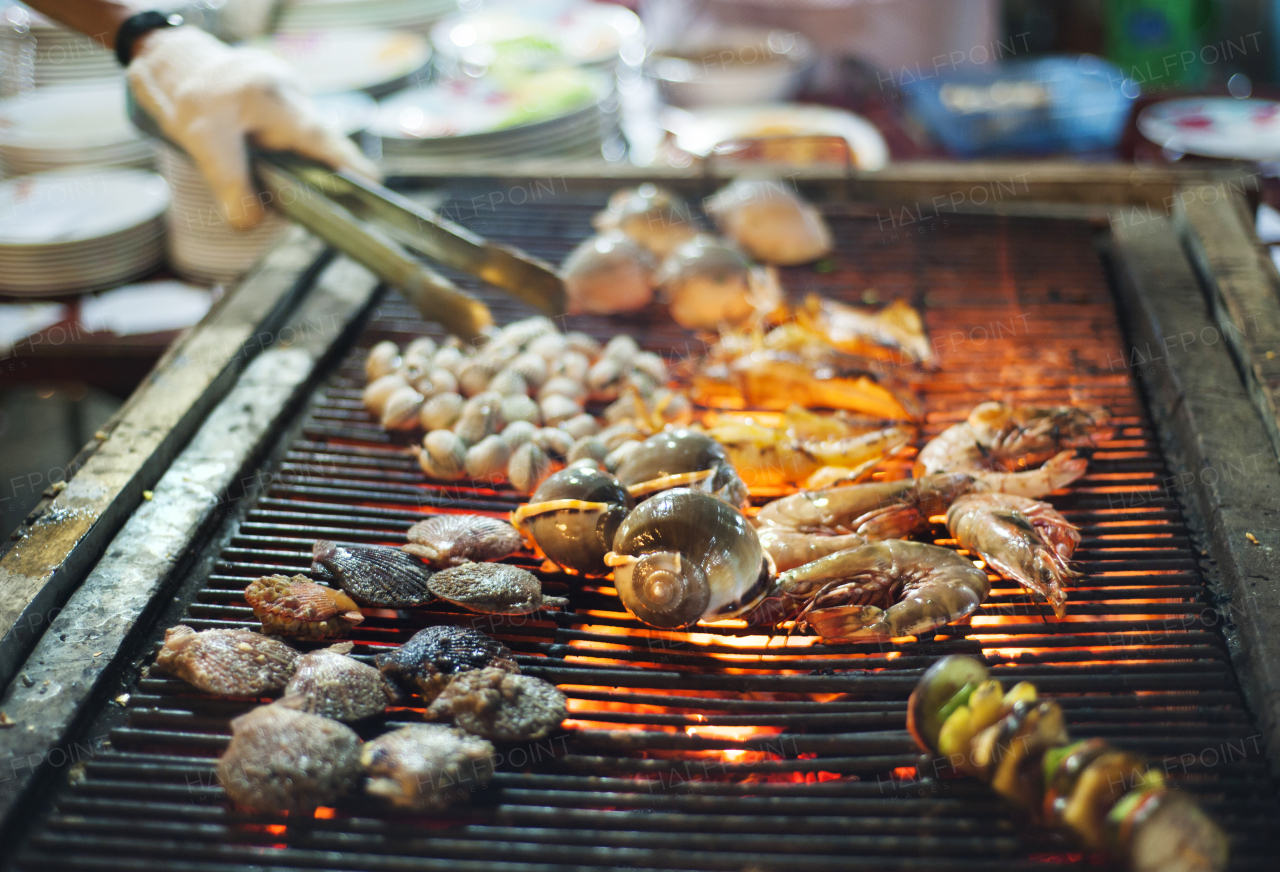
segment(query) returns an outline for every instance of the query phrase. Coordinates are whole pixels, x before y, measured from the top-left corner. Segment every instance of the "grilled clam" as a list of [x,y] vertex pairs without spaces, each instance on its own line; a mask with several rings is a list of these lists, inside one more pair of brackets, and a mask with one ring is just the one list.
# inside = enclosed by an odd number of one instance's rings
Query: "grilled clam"
[[296,671],[285,688],[282,704],[301,711],[344,722],[356,721],[379,714],[398,696],[388,685],[379,671],[348,656],[353,646],[349,641],[306,654],[299,658]]
[[430,724],[407,726],[383,735],[365,744],[360,752],[360,763],[368,777],[365,788],[367,793],[387,800],[394,806],[422,811],[442,810],[460,799],[468,797],[474,788],[486,784],[493,773],[495,749],[489,742],[460,730],[441,725]]
[[232,739],[217,765],[218,778],[232,800],[238,804],[262,811],[311,812],[318,806],[331,804],[338,796],[355,786],[360,774],[359,760],[361,740],[350,728],[334,720],[294,709],[280,703],[259,707],[231,721]]
[[514,615],[527,614],[545,608],[563,608],[569,603],[564,598],[543,596],[540,581],[531,573],[513,565],[497,563],[468,563],[442,571],[433,576],[429,584],[432,591],[439,598],[479,613]]
[[652,300],[655,286],[653,256],[632,238],[619,231],[610,231],[603,234],[586,239],[567,256],[562,265],[570,312],[603,314],[641,309]]
[[656,627],[673,628],[688,626],[700,620],[736,617],[755,607],[770,589],[772,573],[755,530],[738,509],[702,491],[683,488],[663,492],[638,505],[623,521],[616,534],[613,548],[604,561],[615,570],[615,586],[625,607],[641,621]]
[[292,576],[274,575],[262,577],[250,583],[245,592],[245,599],[252,606],[255,616],[261,620],[264,633],[319,639],[340,636],[364,620],[358,605],[342,591],[320,585],[301,575]]
[[382,673],[400,689],[407,693],[417,692],[428,702],[432,701],[456,674],[472,669],[491,667],[519,673],[519,669],[507,647],[486,635],[472,629],[446,625],[430,627],[420,631],[401,647],[389,653],[379,655],[374,659]]
[[357,601],[370,606],[389,608],[405,608],[425,604],[432,599],[426,583],[431,574],[417,558],[392,548],[340,544],[326,540],[319,540],[313,546],[311,576],[337,584]]
[[518,492],[524,494],[532,493],[552,472],[555,464],[551,457],[535,442],[531,439],[514,450],[507,470],[508,478],[513,488]]
[[634,498],[641,498],[655,492],[683,486],[693,487],[711,494],[736,507],[746,506],[748,497],[748,489],[732,465],[724,448],[704,432],[681,428],[659,432],[642,441],[617,468],[617,476]]
[[622,232],[659,257],[664,257],[676,247],[696,234],[698,230],[689,205],[668,190],[647,183],[633,189],[621,189],[611,196],[605,210],[594,217],[593,224],[598,230],[605,232],[616,230]]
[[445,568],[472,562],[499,560],[519,550],[522,543],[519,533],[507,522],[481,515],[471,514],[450,514],[435,516],[414,524],[407,532],[408,543],[401,550],[426,561],[435,568]]
[[156,658],[156,666],[163,671],[186,681],[202,691],[223,696],[258,696],[283,688],[294,673],[300,655],[297,651],[280,641],[249,630],[219,629],[197,632],[184,624],[166,630],[164,644]]
[[781,303],[782,293],[773,269],[753,266],[741,252],[714,236],[701,234],[679,246],[664,262],[658,274],[659,285],[675,322],[690,329],[715,329],[723,325],[741,324],[759,313],[769,313]]
[[521,507],[513,515],[513,524],[528,534],[548,558],[568,571],[588,576],[602,577],[611,571],[604,561],[605,555],[612,549],[614,536],[620,524],[635,505],[625,487],[613,476],[595,469],[575,467],[553,474],[534,493],[529,504]]
[[798,196],[795,191],[778,180],[737,180],[706,201],[706,209],[721,230],[752,257],[765,264],[792,265],[810,262],[830,252],[833,242],[831,232],[818,210]]
[[499,741],[529,741],[544,738],[559,726],[567,714],[565,696],[553,685],[538,678],[510,673],[500,669],[488,668],[466,672],[457,676],[429,706],[426,713],[427,719],[450,720],[458,727],[478,736]]

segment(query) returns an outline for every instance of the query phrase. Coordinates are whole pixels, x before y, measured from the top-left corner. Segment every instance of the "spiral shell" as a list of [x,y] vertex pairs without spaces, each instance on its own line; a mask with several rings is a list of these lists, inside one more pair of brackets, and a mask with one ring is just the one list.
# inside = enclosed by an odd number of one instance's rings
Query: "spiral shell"
[[466,453],[464,463],[467,475],[474,480],[480,480],[496,482],[501,480],[508,461],[512,452],[501,437],[495,434],[486,437],[468,449]]
[[559,395],[564,396],[579,402],[586,396],[586,391],[581,383],[562,375],[555,375],[548,379],[538,392],[538,400],[544,400],[550,396]]
[[602,352],[602,347],[600,343],[589,335],[579,331],[571,331],[564,335],[564,347],[580,354],[589,360],[595,360]]
[[409,385],[397,374],[393,373],[381,377],[369,384],[365,389],[362,395],[362,399],[367,410],[376,417],[381,418],[383,411],[390,396],[396,391]]
[[507,425],[499,435],[512,451],[534,438],[539,428],[529,421],[517,420]]
[[[747,488],[733,467],[723,447],[703,432],[686,429],[665,430],[647,438],[617,469],[618,479],[636,495],[669,488],[677,484],[686,484],[719,497],[735,507],[746,506],[748,494]],[[695,483],[686,476],[700,476]]]
[[400,349],[394,342],[386,341],[381,341],[372,346],[366,358],[365,365],[365,372],[368,381],[372,382],[397,370],[401,362]]
[[317,584],[301,574],[293,576],[273,575],[262,577],[250,583],[245,591],[245,598],[261,622],[264,633],[318,639],[344,635],[350,628],[364,621],[356,603],[343,592]]
[[465,462],[467,446],[455,433],[449,430],[440,429],[427,433],[423,441],[422,448],[416,452],[418,461],[424,472],[431,478],[446,481],[455,481],[465,477]]
[[389,430],[412,430],[418,426],[418,414],[423,405],[425,398],[415,389],[407,385],[394,391],[388,397],[383,408],[381,419],[382,426]]
[[571,435],[575,440],[598,433],[600,429],[598,422],[592,415],[584,413],[559,423],[559,427]]
[[487,389],[506,396],[526,396],[528,392],[528,385],[522,375],[507,367],[498,373],[489,381]]
[[605,554],[612,549],[615,532],[635,504],[626,490],[613,476],[596,470],[575,467],[560,471],[546,479],[535,491],[528,505],[515,512],[515,523],[529,534],[548,558],[571,572],[596,577],[607,575],[611,571],[604,561]]
[[513,396],[504,396],[500,404],[502,418],[509,424],[520,422],[527,422],[537,426],[541,421],[541,411],[537,402],[525,395],[517,395]]
[[508,369],[517,373],[523,378],[529,387],[536,390],[549,378],[549,368],[546,360],[539,355],[531,352],[524,352],[519,355],[508,364]]
[[436,394],[426,400],[419,413],[419,419],[422,427],[428,431],[452,428],[460,416],[465,401],[459,394],[450,392]]
[[572,447],[574,440],[569,434],[559,428],[549,427],[542,427],[532,440],[552,457],[563,457]]
[[509,523],[483,515],[461,514],[437,515],[414,524],[407,533],[408,544],[401,547],[403,551],[427,561],[435,568],[444,568],[470,563],[499,560],[519,550],[522,544],[521,536]]
[[556,359],[550,368],[550,376],[567,378],[580,385],[585,381],[591,365],[590,360],[578,351],[566,350]]
[[507,469],[507,476],[513,488],[519,493],[530,494],[553,472],[553,462],[550,456],[532,440],[521,445],[512,453]]
[[483,392],[471,398],[463,407],[460,417],[453,429],[460,439],[468,445],[475,444],[487,436],[496,434],[501,430],[503,423],[501,409],[502,395],[491,392]]
[[559,394],[551,394],[543,399],[540,403],[540,408],[543,420],[548,425],[555,425],[582,414],[583,410],[582,406],[572,398]]
[[566,461],[571,464],[579,460],[588,459],[595,463],[603,463],[609,452],[603,440],[597,435],[589,435],[578,439],[566,455]]

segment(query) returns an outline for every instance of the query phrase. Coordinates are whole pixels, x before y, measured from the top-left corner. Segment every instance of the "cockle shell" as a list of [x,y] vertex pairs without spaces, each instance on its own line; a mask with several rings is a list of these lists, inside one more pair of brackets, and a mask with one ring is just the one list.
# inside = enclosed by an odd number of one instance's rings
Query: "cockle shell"
[[466,444],[453,431],[441,429],[429,432],[424,438],[422,448],[415,451],[420,466],[429,477],[444,481],[456,481],[465,477]]
[[417,382],[423,378],[433,366],[430,358],[407,354],[403,357],[401,366],[397,371],[407,382],[417,387]]
[[624,333],[619,333],[610,339],[602,351],[602,356],[616,360],[628,367],[640,350],[638,344],[632,337]]
[[538,396],[539,400],[543,400],[552,395],[561,395],[579,401],[586,397],[586,391],[581,382],[562,375],[554,375],[545,382],[539,391]]
[[424,429],[429,431],[447,429],[451,428],[457,421],[460,416],[465,401],[459,394],[451,392],[438,393],[427,400],[422,407],[419,413],[419,420]]
[[382,735],[364,745],[360,754],[360,762],[367,777],[364,790],[369,794],[387,800],[392,806],[419,811],[439,811],[470,795],[475,788],[487,784],[493,773],[496,754],[494,746],[484,739],[442,724],[409,725]]
[[232,739],[217,765],[218,779],[234,803],[261,811],[284,811],[309,815],[318,806],[327,805],[355,786],[360,775],[359,759],[361,740],[355,732],[335,720],[300,711],[278,702],[257,708],[231,721]]
[[341,591],[319,585],[302,575],[293,576],[273,575],[262,577],[250,583],[245,591],[245,599],[252,606],[255,616],[261,619],[264,633],[319,639],[343,635],[351,628],[362,622],[364,618],[355,602],[346,594]]
[[531,353],[537,355],[549,363],[557,358],[566,347],[566,336],[559,334],[544,334],[529,343],[527,350]]
[[353,722],[382,713],[395,695],[379,671],[348,656],[353,646],[347,642],[309,653],[299,658],[296,671],[286,687],[282,704],[294,709],[344,722]]
[[484,391],[470,398],[464,405],[458,421],[453,428],[456,435],[468,445],[474,445],[487,436],[500,432],[504,423],[501,411],[502,395],[492,392]]
[[486,390],[488,384],[498,370],[493,364],[475,359],[463,364],[457,371],[460,392],[465,396],[470,397]]
[[578,331],[570,331],[564,335],[564,347],[581,354],[589,360],[593,360],[601,354],[602,350],[601,344],[588,334]]
[[631,440],[622,442],[607,455],[604,461],[605,468],[614,473],[633,456],[640,449],[641,441]]
[[421,630],[400,647],[388,653],[377,655],[375,659],[380,671],[405,692],[420,694],[429,704],[454,676],[467,670],[494,667],[518,674],[520,670],[506,646],[490,637],[473,629],[447,625],[437,625]]
[[440,348],[433,357],[433,365],[453,372],[456,376],[458,368],[467,360],[457,347],[446,345]]
[[536,401],[526,395],[504,396],[500,405],[502,417],[509,425],[518,422],[528,422],[537,426],[541,421],[541,411]]
[[249,630],[233,629],[206,630],[198,633],[188,626],[180,625],[166,630],[164,644],[157,656],[155,665],[161,670],[185,681],[204,692],[226,696],[259,696],[283,688],[294,673],[299,653],[279,640]]
[[523,376],[511,369],[507,368],[500,371],[489,381],[487,389],[494,391],[505,396],[525,396],[528,392],[528,385]]
[[401,362],[400,349],[394,342],[386,341],[381,341],[372,346],[366,359],[365,370],[367,380],[371,382],[396,371],[399,367]]
[[552,394],[540,401],[540,408],[544,422],[549,426],[553,426],[583,413],[583,408],[578,402],[566,396],[559,394]]
[[573,463],[583,459],[587,459],[602,464],[609,452],[605,442],[597,435],[589,435],[581,438],[576,441],[566,456],[567,463]]
[[590,368],[591,363],[587,356],[579,352],[565,349],[550,367],[550,376],[568,379],[578,385],[580,390]]
[[392,373],[383,376],[367,385],[363,392],[362,399],[366,408],[371,414],[380,419],[389,398],[398,390],[409,386],[399,374]]
[[534,441],[528,441],[518,447],[512,454],[507,467],[507,477],[513,488],[519,493],[530,494],[554,471],[554,465],[550,456]]
[[418,559],[395,548],[341,544],[326,540],[319,540],[313,544],[310,573],[312,577],[336,584],[357,601],[371,606],[387,608],[404,608],[426,604],[432,597],[426,583],[431,573]]
[[382,412],[381,421],[383,427],[390,430],[412,430],[418,426],[418,414],[426,399],[417,390],[407,385],[394,391],[387,399]]
[[553,684],[530,676],[516,675],[497,669],[482,669],[459,675],[438,695],[428,708],[426,715],[429,719],[449,720],[468,733],[495,740],[511,742],[530,741],[544,738],[560,726],[567,714],[566,698]]
[[432,338],[423,336],[414,339],[407,345],[404,351],[405,355],[419,356],[428,359],[432,359],[438,350],[438,345]]
[[633,421],[621,421],[605,428],[599,434],[609,450],[614,450],[626,442],[645,439],[645,435]]
[[547,361],[540,355],[529,352],[524,352],[519,355],[509,364],[508,369],[519,374],[530,388],[537,389],[544,383],[549,376]]
[[652,380],[655,384],[662,385],[666,384],[669,378],[667,365],[660,355],[650,352],[640,352],[633,357],[632,367]]
[[474,612],[489,614],[515,615],[526,614],[545,608],[562,608],[568,605],[567,600],[555,597],[543,597],[540,581],[531,573],[518,567],[501,563],[467,563],[435,573],[431,582],[432,591],[436,596]]
[[586,385],[593,395],[605,396],[617,393],[625,376],[630,370],[629,362],[625,362],[613,357],[606,355],[593,364],[586,377]]
[[499,435],[488,435],[467,450],[464,463],[468,478],[479,481],[501,481],[512,451]]
[[534,438],[539,428],[534,424],[525,420],[514,420],[505,427],[499,435],[512,451]]
[[544,427],[539,429],[532,441],[545,452],[552,457],[563,457],[571,448],[574,442],[573,437],[563,430],[555,427]]
[[432,517],[414,524],[407,532],[408,543],[401,549],[440,569],[472,562],[499,560],[519,550],[523,544],[520,535],[509,523],[486,516],[473,514],[447,514]]
[[459,388],[457,376],[448,369],[438,366],[433,365],[428,375],[435,389],[435,394],[452,393],[457,393]]
[[500,332],[499,337],[503,341],[518,345],[524,345],[543,335],[559,333],[556,323],[546,316],[536,315],[508,323]]
[[584,413],[559,423],[559,427],[571,435],[575,440],[598,433],[600,429],[598,422],[592,415]]

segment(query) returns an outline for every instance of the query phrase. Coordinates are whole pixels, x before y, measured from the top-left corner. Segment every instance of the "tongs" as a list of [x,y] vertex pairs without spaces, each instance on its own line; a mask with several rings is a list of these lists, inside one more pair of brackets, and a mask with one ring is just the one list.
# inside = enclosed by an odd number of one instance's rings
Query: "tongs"
[[[274,207],[400,291],[426,319],[438,322],[451,333],[467,341],[478,336],[493,323],[487,306],[405,251],[405,247],[440,264],[471,274],[555,317],[565,312],[566,296],[563,281],[548,264],[512,246],[495,243],[456,224],[381,185],[345,171],[336,171],[293,153],[250,149],[250,165]],[[132,121],[138,128],[178,149],[130,95],[129,106]]]

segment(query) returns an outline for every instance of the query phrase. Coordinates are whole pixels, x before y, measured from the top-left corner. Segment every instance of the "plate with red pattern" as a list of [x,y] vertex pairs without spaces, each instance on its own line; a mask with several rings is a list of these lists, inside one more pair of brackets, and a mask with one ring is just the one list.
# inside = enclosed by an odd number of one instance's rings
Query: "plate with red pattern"
[[1223,97],[1174,99],[1149,105],[1138,115],[1137,126],[1144,137],[1171,151],[1217,158],[1267,161],[1280,159],[1280,103],[1264,100]]

